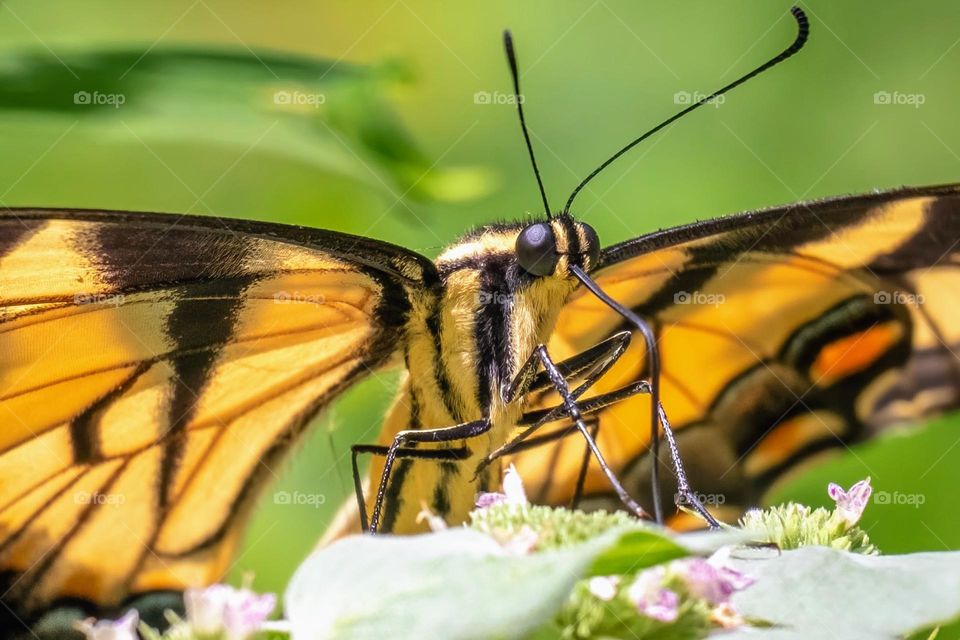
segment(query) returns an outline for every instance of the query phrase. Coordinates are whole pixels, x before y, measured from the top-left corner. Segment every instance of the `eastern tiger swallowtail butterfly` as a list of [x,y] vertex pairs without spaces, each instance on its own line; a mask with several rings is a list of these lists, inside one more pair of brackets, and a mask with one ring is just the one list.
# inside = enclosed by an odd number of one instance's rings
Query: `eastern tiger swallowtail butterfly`
[[[552,216],[541,186],[547,217],[535,222],[483,226],[458,239],[434,261],[391,244],[335,232],[266,223],[163,214],[82,210],[8,209],[0,213],[0,563],[4,607],[26,621],[63,601],[114,607],[140,594],[211,583],[223,577],[259,488],[315,415],[349,386],[382,367],[401,365],[407,370],[379,443],[354,450],[375,454],[364,503],[343,510],[333,535],[346,530],[415,531],[423,505],[452,522],[463,520],[479,491],[496,486],[504,459],[515,463],[536,497],[551,504],[565,503],[581,487],[587,498],[599,502],[612,494],[639,514],[650,487],[651,430],[666,409],[694,483],[749,504],[790,467],[827,447],[862,439],[891,423],[912,419],[958,404],[960,374],[949,350],[960,345],[960,324],[948,320],[960,303],[960,186],[909,189],[788,206],[665,230],[602,249],[594,230],[568,214],[575,192],[561,212]],[[773,60],[681,112],[674,119],[795,53],[807,36],[806,18],[797,9],[798,40]],[[583,436],[607,462],[588,462]],[[519,95],[515,60],[508,38],[508,56]]]

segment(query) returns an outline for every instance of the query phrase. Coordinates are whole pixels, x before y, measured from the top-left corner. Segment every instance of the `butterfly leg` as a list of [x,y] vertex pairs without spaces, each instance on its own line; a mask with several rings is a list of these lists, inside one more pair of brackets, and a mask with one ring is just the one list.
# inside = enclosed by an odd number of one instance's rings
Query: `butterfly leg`
[[[589,465],[591,452],[589,446],[585,446],[581,462],[575,487],[575,491],[570,503],[569,508],[574,509],[578,508],[582,497]],[[594,416],[585,419],[585,424],[590,425],[590,436],[595,443],[599,431],[600,423],[598,417]]]
[[[574,401],[587,390],[613,366],[628,349],[632,335],[629,331],[622,331],[584,351],[553,365],[565,380],[582,378],[581,384],[569,392]],[[516,437],[495,450],[479,463],[474,473],[474,479],[493,461],[512,452],[543,425],[564,416],[565,406],[558,406],[548,410],[529,412],[523,416],[520,425],[531,425]],[[553,387],[548,370],[537,372],[542,363],[542,359],[536,349],[522,366],[512,382],[503,391],[504,401],[509,402],[520,395]],[[589,399],[580,405],[582,412],[592,412],[630,395],[649,389],[649,385],[644,381],[639,381],[620,390]],[[566,434],[548,434],[536,439],[535,447],[545,442],[544,438],[561,437]],[[572,433],[574,429],[569,429],[566,433]]]
[[577,428],[584,437],[591,453],[596,459],[602,471],[622,503],[630,511],[639,517],[647,516],[646,512],[629,494],[619,481],[606,462],[595,441],[585,425],[579,408],[570,390],[566,380],[548,354],[545,346],[541,345],[535,350],[552,384],[562,398],[566,415],[575,423]]
[[[583,378],[581,384],[571,391],[571,395],[575,400],[586,391],[616,363],[630,345],[631,333],[624,330],[588,349],[556,364],[556,367],[566,379]],[[503,391],[504,402],[510,402],[518,396],[552,387],[547,371],[537,372],[541,362],[536,350],[521,367],[511,384],[505,387]],[[524,415],[520,425],[531,425],[515,438],[492,452],[477,466],[476,475],[483,471],[493,460],[509,453],[546,423],[558,419],[563,415],[564,407],[560,406],[542,412],[530,412]],[[581,407],[593,406],[603,395],[584,402]],[[629,386],[646,385],[644,380]]]
[[683,496],[686,501],[708,524],[711,529],[721,529],[719,522],[713,517],[696,496],[692,490],[686,475],[675,438],[662,404],[658,408],[658,412],[673,465],[677,481],[678,493]]
[[454,442],[478,436],[488,432],[492,425],[488,418],[482,419],[453,426],[433,429],[406,430],[398,432],[386,453],[384,467],[381,476],[370,521],[369,531],[374,534],[377,532],[391,471],[400,450],[405,448],[407,444],[414,446],[421,443],[431,443],[436,444]]
[[[566,379],[584,378],[585,382],[573,391],[575,397],[579,396],[607,371],[625,352],[629,345],[632,335],[627,331],[622,331],[571,357],[556,363],[556,367]],[[530,392],[542,390],[552,386],[547,371],[536,372],[542,364],[538,355],[535,351],[521,367],[511,382],[503,391],[503,400],[508,403]]]
[[[366,533],[369,529],[365,498],[362,483],[362,478],[358,462],[358,456],[363,453],[386,456],[391,448],[383,445],[361,444],[351,445],[351,455],[352,471],[355,493],[358,503],[362,531]],[[441,461],[460,461],[469,457],[469,451],[465,446],[446,449],[426,449],[402,448],[397,451],[396,458]]]
[[[534,430],[549,422],[565,417],[563,412],[564,406],[559,406],[527,412],[520,421],[521,425],[532,425],[530,427],[488,457],[491,462],[496,459],[509,454],[517,453],[545,445],[570,435],[576,431],[572,426],[558,429],[542,435],[526,438]],[[678,447],[666,413],[661,403],[658,411],[677,481],[678,492],[686,501],[708,524],[712,529],[721,526],[695,497],[684,470]],[[582,415],[587,417],[587,422],[598,422],[590,419],[591,414],[640,393],[650,393],[650,384],[645,381],[638,381],[619,389],[592,397],[578,404]],[[590,450],[587,446],[584,458],[585,462],[580,468],[574,501],[578,503],[582,493]],[[595,440],[599,424],[592,429]],[[591,380],[584,384],[592,384]]]

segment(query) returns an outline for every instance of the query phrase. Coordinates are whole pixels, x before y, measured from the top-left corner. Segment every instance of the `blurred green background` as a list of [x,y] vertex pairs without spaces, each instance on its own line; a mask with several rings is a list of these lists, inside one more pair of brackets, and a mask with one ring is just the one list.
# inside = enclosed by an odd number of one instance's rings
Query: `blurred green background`
[[[473,223],[538,213],[539,201],[509,94],[509,79],[501,48],[501,29],[513,29],[523,77],[527,113],[546,183],[556,208],[582,176],[619,145],[676,111],[686,95],[709,92],[766,59],[795,37],[785,0],[668,3],[619,1],[442,3],[415,0],[327,3],[290,0],[270,3],[206,0],[46,3],[9,0],[0,5],[0,204],[138,209],[223,215],[313,225],[389,240],[430,255]],[[812,38],[803,54],[672,126],[609,170],[582,194],[575,209],[609,244],[665,226],[807,198],[960,180],[960,46],[960,4],[948,0],[921,2],[804,2],[812,22]],[[232,574],[254,571],[259,589],[280,590],[349,490],[348,443],[374,440],[396,376],[387,373],[365,383],[324,414],[265,494]],[[828,478],[846,484],[870,474],[877,490],[922,497],[923,504],[873,504],[864,523],[884,551],[960,548],[953,489],[960,460],[958,421],[948,419],[862,448],[798,482],[784,495],[823,505]],[[300,504],[278,504],[277,491],[319,496]]]

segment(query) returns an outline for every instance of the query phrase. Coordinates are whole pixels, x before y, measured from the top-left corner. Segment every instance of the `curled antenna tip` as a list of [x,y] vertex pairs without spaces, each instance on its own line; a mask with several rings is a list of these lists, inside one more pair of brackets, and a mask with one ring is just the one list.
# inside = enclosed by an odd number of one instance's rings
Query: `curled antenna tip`
[[798,34],[793,46],[798,50],[803,46],[809,37],[810,29],[810,25],[809,20],[805,12],[799,6],[792,6],[790,12],[796,21],[798,28]]
[[573,189],[562,211],[568,215],[574,201],[583,188],[607,167],[635,146],[685,115],[746,82],[752,78],[781,63],[795,54],[802,49],[808,38],[810,29],[809,21],[804,11],[797,6],[792,6],[790,11],[797,24],[798,32],[793,42],[785,49],[763,64],[730,83],[693,103],[633,140],[611,156],[590,173]]
[[809,22],[805,12],[798,6],[793,6],[789,9],[791,13],[804,30],[805,31],[809,31]]

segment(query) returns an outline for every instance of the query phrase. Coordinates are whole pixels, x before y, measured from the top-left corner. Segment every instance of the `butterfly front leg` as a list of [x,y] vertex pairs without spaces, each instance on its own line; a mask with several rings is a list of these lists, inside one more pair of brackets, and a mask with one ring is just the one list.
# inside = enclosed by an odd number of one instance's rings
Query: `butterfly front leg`
[[[632,335],[629,331],[621,331],[578,354],[557,363],[556,367],[566,379],[584,378],[585,382],[574,390],[574,397],[578,397],[608,370],[625,352],[630,343]],[[524,363],[512,381],[502,391],[503,400],[508,403],[528,393],[546,389],[552,386],[546,370],[538,371],[542,365],[541,358],[535,350]]]
[[[581,383],[570,392],[575,400],[594,385],[625,353],[631,339],[631,332],[622,331],[578,354],[554,364],[565,380],[583,379]],[[548,389],[554,386],[545,368],[541,371],[542,359],[535,349],[508,385],[504,386],[502,393],[503,400],[508,403],[523,395]],[[496,449],[480,462],[475,472],[475,476],[480,474],[491,462],[514,451],[544,424],[555,420],[565,415],[563,405],[544,412],[529,412],[523,416],[519,426],[530,425],[515,438]],[[581,411],[588,406],[592,407],[601,396],[581,403]],[[648,385],[643,381],[638,381],[638,385]]]
[[[589,349],[559,363],[554,362],[544,345],[539,345],[521,367],[511,382],[503,388],[503,401],[510,402],[521,395],[546,388],[553,388],[559,393],[564,404],[556,408],[513,440],[489,454],[476,468],[475,477],[491,462],[514,449],[543,424],[562,415],[569,417],[586,440],[587,448],[586,460],[591,453],[595,458],[623,504],[638,517],[647,517],[645,510],[628,494],[607,464],[595,441],[595,428],[591,434],[584,421],[576,399],[594,384],[623,354],[629,345],[631,334],[625,331],[616,334]],[[583,382],[571,391],[569,386],[568,379],[584,378]]]
[[[523,415],[519,425],[532,425],[489,457],[495,459],[510,454],[515,454],[554,442],[577,432],[572,426],[562,427],[544,434],[524,439],[523,436],[549,422],[555,421],[563,417],[563,406],[559,405],[551,408],[531,411]],[[719,528],[720,524],[703,506],[696,497],[685,472],[677,443],[667,415],[661,402],[658,410],[677,483],[677,492],[707,523],[712,528]],[[599,429],[599,420],[591,415],[607,407],[641,393],[650,394],[650,384],[641,380],[607,393],[597,395],[579,403],[581,415],[585,416],[587,424],[595,423],[592,432],[594,440]],[[572,504],[575,506],[581,498],[589,459],[590,448],[586,448],[584,454],[584,460],[581,465]]]
[[[640,393],[651,393],[651,386],[647,380],[640,380],[615,390],[579,402],[578,397],[596,383],[622,356],[629,344],[630,332],[621,332],[585,351],[559,363],[553,363],[544,346],[539,347],[521,369],[510,389],[524,389],[529,392],[552,387],[560,393],[563,403],[554,407],[526,412],[518,426],[530,425],[514,438],[488,455],[477,468],[477,474],[494,461],[508,455],[549,443],[579,431],[585,435],[586,445],[573,500],[574,505],[580,500],[591,453],[599,450],[595,443],[599,422],[588,418],[591,414]],[[663,407],[659,402],[658,413],[670,453],[673,469],[677,479],[678,491],[711,527],[716,528],[719,524],[694,497],[683,467],[678,448]],[[565,417],[570,417],[574,424],[551,432],[533,437],[534,433],[547,423],[556,421]],[[577,408],[584,424],[592,424],[589,433],[585,433],[570,413],[568,407],[571,403]],[[568,382],[581,377],[582,382],[571,391]],[[562,381],[567,394],[556,384],[558,380]],[[609,480],[613,474],[607,467],[604,471]],[[542,364],[543,372],[533,375]]]
[[648,517],[646,511],[633,499],[622,485],[614,472],[610,468],[585,423],[575,397],[571,391],[563,375],[551,358],[544,345],[540,345],[534,352],[540,360],[551,383],[561,397],[566,415],[572,420],[584,438],[591,454],[595,457],[602,471],[623,505],[631,512],[638,517]]
[[[362,532],[370,531],[363,488],[362,477],[358,462],[358,456],[363,453],[387,457],[391,448],[383,445],[363,444],[353,444],[351,448],[351,455],[352,473],[355,493],[358,503],[358,509]],[[471,452],[465,447],[457,447],[446,449],[417,449],[409,447],[397,449],[395,458],[400,459],[408,459],[457,462],[468,458]]]
[[[405,457],[410,457],[410,452],[417,451],[414,447],[418,444],[427,443],[437,444],[454,442],[479,436],[489,431],[492,425],[488,418],[478,420],[447,427],[431,429],[403,430],[397,433],[391,445],[386,449],[384,466],[378,486],[376,497],[369,524],[369,532],[373,534],[377,533],[380,522],[383,505],[394,463],[402,451],[406,453]],[[361,514],[365,510],[361,504]]]

